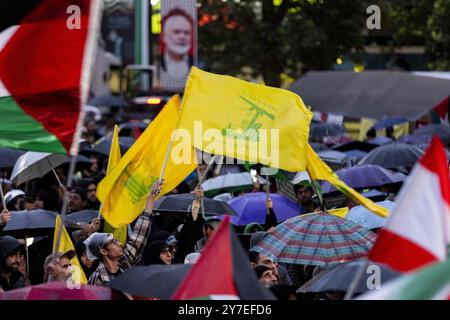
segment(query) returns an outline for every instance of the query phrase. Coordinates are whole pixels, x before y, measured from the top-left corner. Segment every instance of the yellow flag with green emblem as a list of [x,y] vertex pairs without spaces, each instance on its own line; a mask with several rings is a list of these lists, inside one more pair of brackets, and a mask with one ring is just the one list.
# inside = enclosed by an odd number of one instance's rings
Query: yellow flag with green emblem
[[[115,125],[110,150],[107,168],[106,174],[111,173],[113,168],[118,164],[121,158],[121,154],[119,141],[118,134],[119,129],[117,125]],[[115,228],[110,225],[106,219],[104,225],[103,232],[112,233],[118,241],[122,244],[126,244],[127,234],[127,225],[117,228]],[[105,212],[109,211],[107,203],[104,205],[102,204],[100,208],[100,214],[105,218]]]
[[[61,224],[61,220],[59,215],[56,215],[55,228],[53,244],[53,248],[52,253],[60,252],[65,253],[70,250],[75,250],[73,243],[63,224]],[[76,256],[70,260],[72,267],[76,267],[71,269],[72,275],[72,280],[76,282],[78,279],[83,286],[88,282],[77,256]],[[59,231],[60,226],[62,226],[62,230],[58,249],[56,248],[57,244],[57,239]]]
[[389,210],[375,203],[369,199],[363,196],[343,182],[333,171],[325,162],[323,162],[308,143],[307,150],[307,170],[309,175],[311,179],[322,180],[326,180],[328,181],[341,192],[348,197],[358,203],[362,205],[369,210],[378,215],[382,217],[387,217],[389,214]]
[[[175,95],[169,101],[113,169],[99,184],[97,194],[100,201],[107,206],[108,210],[103,217],[115,228],[129,224],[137,218],[144,208],[147,197],[154,182],[158,180],[166,157],[166,153],[178,120],[180,111],[180,101],[179,96]],[[183,140],[173,141],[170,154],[167,158],[167,165],[164,172],[163,183],[159,197],[169,192],[179,185],[197,166],[192,146]],[[188,149],[187,156],[182,153]]]
[[178,128],[185,130],[193,137],[192,146],[211,154],[223,155],[249,162],[260,163],[273,168],[280,168],[291,172],[305,170],[306,164],[306,148],[308,141],[310,122],[312,118],[312,112],[307,109],[300,97],[292,92],[286,90],[248,82],[229,76],[224,76],[206,72],[192,66],[184,93],[180,121]]

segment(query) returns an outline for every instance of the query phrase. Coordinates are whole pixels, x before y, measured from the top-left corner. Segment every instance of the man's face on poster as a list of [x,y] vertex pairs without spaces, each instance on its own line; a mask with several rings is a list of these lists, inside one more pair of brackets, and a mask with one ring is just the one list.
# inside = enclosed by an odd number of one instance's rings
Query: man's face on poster
[[191,24],[187,18],[181,15],[174,15],[166,20],[164,27],[165,43],[167,47],[168,52],[177,55],[184,55],[188,54],[191,46],[192,28]]

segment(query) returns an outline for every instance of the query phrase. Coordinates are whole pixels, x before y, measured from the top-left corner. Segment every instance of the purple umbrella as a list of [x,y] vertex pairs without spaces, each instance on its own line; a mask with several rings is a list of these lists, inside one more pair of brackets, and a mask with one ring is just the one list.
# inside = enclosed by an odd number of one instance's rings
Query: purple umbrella
[[[258,192],[254,193],[250,193],[234,198],[227,203],[233,208],[237,215],[232,217],[231,220],[232,224],[240,226],[254,222],[262,224],[265,222],[267,210],[266,209],[266,193],[262,192]],[[278,223],[300,214],[300,206],[285,196],[278,194],[270,193],[270,197],[273,203],[273,207]]]
[[[363,165],[359,166],[337,170],[336,173],[345,183],[351,187],[356,189],[363,188],[376,187],[394,183],[400,182],[398,178],[391,172],[388,170],[376,165]],[[322,189],[324,193],[336,192],[338,190],[327,181],[322,184]]]

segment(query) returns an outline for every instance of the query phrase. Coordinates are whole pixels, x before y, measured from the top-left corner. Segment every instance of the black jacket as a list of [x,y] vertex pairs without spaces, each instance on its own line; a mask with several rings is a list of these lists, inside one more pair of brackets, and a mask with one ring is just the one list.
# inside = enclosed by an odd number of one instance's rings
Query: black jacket
[[[22,244],[16,239],[10,236],[4,236],[0,238],[0,268],[3,268],[7,257],[15,252],[21,248]],[[22,273],[18,271],[13,271],[9,277],[9,281],[5,278],[0,275],[0,287],[5,291],[13,289],[20,288],[25,286],[24,279]]]

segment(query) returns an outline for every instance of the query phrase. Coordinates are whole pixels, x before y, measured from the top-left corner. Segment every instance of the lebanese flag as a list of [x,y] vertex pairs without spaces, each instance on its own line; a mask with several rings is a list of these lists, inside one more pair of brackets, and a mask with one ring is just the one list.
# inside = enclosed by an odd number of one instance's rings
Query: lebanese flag
[[445,260],[447,256],[447,247],[449,243],[450,227],[450,185],[448,161],[444,147],[440,139],[436,135],[423,156],[413,169],[405,185],[400,192],[396,207],[384,228],[380,229],[377,239],[369,254],[369,259],[386,264],[399,271],[406,272],[434,263]]
[[221,223],[218,229],[214,235],[210,240],[202,253],[200,258],[190,271],[171,299],[174,300],[207,299],[229,300],[234,299],[259,300],[275,299],[271,292],[259,283],[255,273],[250,266],[250,262],[242,246],[234,233],[228,216],[226,216]]
[[95,52],[100,21],[102,1],[90,0],[35,0],[26,2],[18,1],[13,4],[9,1],[10,6],[0,9],[0,146],[35,151],[76,154],[78,136],[84,115],[83,108],[87,100],[89,91],[91,63]]

